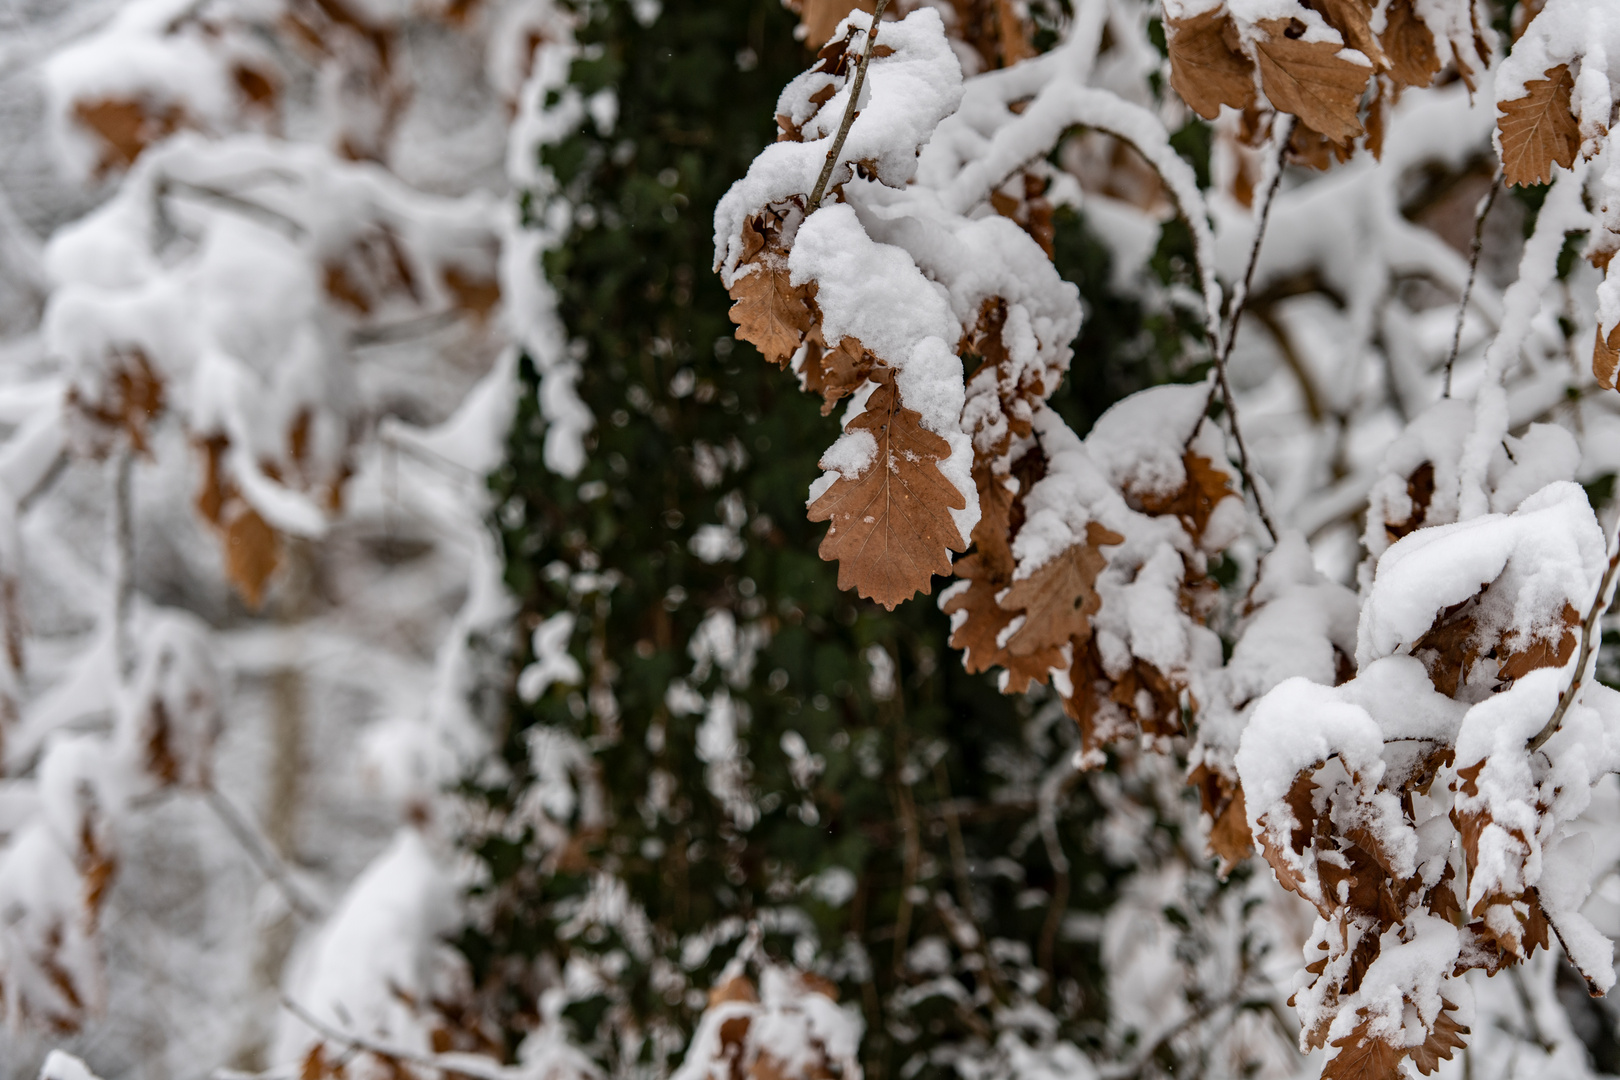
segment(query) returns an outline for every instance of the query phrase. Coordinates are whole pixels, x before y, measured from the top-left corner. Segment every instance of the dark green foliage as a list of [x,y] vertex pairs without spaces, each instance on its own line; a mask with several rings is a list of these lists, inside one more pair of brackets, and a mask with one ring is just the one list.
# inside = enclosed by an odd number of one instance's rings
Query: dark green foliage
[[[981,1045],[992,1003],[1032,995],[1054,1010],[1066,1039],[1096,1044],[1106,1010],[1094,940],[1062,931],[1067,912],[1101,910],[1113,900],[1120,871],[1098,857],[1098,805],[1082,783],[1061,803],[1059,830],[1074,874],[1057,873],[1033,821],[1039,779],[1069,756],[1073,726],[1054,706],[1003,697],[988,678],[964,675],[932,596],[888,613],[836,588],[836,568],[815,555],[823,528],[805,521],[805,492],[838,427],[792,379],[732,338],[728,298],[712,271],[712,206],[774,133],[770,103],[807,59],[778,0],[678,0],[649,28],[635,21],[629,3],[590,3],[573,80],[583,93],[615,89],[620,113],[610,135],[589,126],[543,154],[576,212],[574,231],[545,261],[565,325],[584,353],[579,393],[598,421],[583,474],[567,480],[543,468],[534,366],[523,363],[524,396],[510,441],[510,463],[493,478],[510,587],[522,602],[525,631],[559,610],[578,614],[571,650],[585,669],[585,687],[554,687],[531,706],[514,700],[502,755],[512,775],[467,787],[489,828],[467,839],[487,870],[482,922],[461,939],[488,1007],[513,1041],[534,1019],[537,996],[571,959],[624,965],[608,990],[573,1001],[566,1014],[578,1039],[612,1069],[673,1064],[736,942],[735,932],[703,959],[682,958],[682,942],[730,917],[761,920],[770,954],[829,975],[866,1016],[865,1068],[874,1080],[896,1077],[904,1064],[943,1046]],[[1081,432],[1113,399],[1176,374],[1194,319],[1107,294],[1108,255],[1071,212],[1059,216],[1057,265],[1086,289],[1088,317],[1070,383],[1054,402]],[[607,802],[605,830],[575,829],[565,854],[542,843],[522,808],[536,776],[527,741],[535,728],[562,729],[588,747]],[[712,704],[723,697],[749,718],[741,732],[756,823],[745,829],[711,793],[698,743],[703,716],[670,708],[669,684],[683,677]],[[895,991],[925,979],[899,959],[927,936],[952,942],[950,923],[964,909],[983,936],[1006,940],[1011,960],[989,962],[957,932],[951,968],[971,991],[987,979],[988,999],[964,1009],[936,996],[901,1008]],[[767,639],[748,671],[712,664],[695,676],[691,642],[711,612]],[[647,945],[629,923],[565,929],[573,903],[610,876],[622,882],[651,925]],[[709,565],[688,546],[696,528],[726,522],[725,498],[744,515],[742,557]],[[854,872],[855,894],[834,906],[805,884],[832,867]],[[873,693],[873,648],[887,653],[897,672],[895,694]],[[795,738],[821,763],[819,774],[794,776]],[[938,1059],[906,1074],[924,1079],[950,1072]],[[623,1031],[651,1033],[628,1061]],[[1020,989],[1003,981],[1039,969],[1048,976]],[[1165,264],[1187,257],[1168,229]]]

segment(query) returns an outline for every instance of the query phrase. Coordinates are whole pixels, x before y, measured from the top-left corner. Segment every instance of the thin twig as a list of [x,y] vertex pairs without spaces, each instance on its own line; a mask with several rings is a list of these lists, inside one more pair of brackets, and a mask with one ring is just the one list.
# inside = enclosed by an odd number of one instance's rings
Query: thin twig
[[113,492],[113,549],[114,571],[112,610],[114,645],[120,681],[129,679],[135,667],[134,647],[131,639],[132,629],[129,624],[134,607],[134,533],[132,495],[132,478],[135,450],[127,448],[120,452],[114,464]]
[[384,1059],[390,1059],[444,1072],[487,1080],[509,1080],[515,1074],[512,1070],[477,1055],[464,1053],[444,1054],[431,1054],[395,1047],[338,1029],[323,1021],[284,993],[280,998],[281,1006],[323,1038]]
[[1057,827],[1058,805],[1080,772],[1073,756],[1069,755],[1042,780],[1037,799],[1037,821],[1055,881],[1038,945],[1037,964],[1048,975],[1039,995],[1043,1004],[1049,1003],[1057,981],[1055,966],[1055,945],[1071,892],[1070,865],[1062,846]]
[[[1583,685],[1592,655],[1602,637],[1596,626],[1611,602],[1617,574],[1620,569],[1620,543],[1610,541],[1611,553],[1596,595],[1581,627],[1581,641],[1574,678],[1560,696],[1556,709],[1543,727],[1527,744],[1528,752],[1533,753],[1540,749],[1560,727],[1562,719]],[[1616,524],[1620,527],[1620,514]]]
[[1273,540],[1280,535],[1266,507],[1261,491],[1255,482],[1245,441],[1240,428],[1235,401],[1228,379],[1228,361],[1234,347],[1240,320],[1247,302],[1273,203],[1282,178],[1290,137],[1294,126],[1292,117],[1280,113],[1274,132],[1276,147],[1273,173],[1257,210],[1257,225],[1244,275],[1232,295],[1224,340],[1216,343],[1215,365],[1217,380],[1211,391],[1211,398],[1218,386],[1239,453],[1239,468],[1247,488],[1253,494],[1258,514]]
[[171,177],[164,177],[158,181],[156,192],[160,198],[173,194],[189,196],[218,205],[281,231],[291,239],[302,239],[309,232],[303,224],[279,211],[252,200],[218,188]]
[[1470,248],[1469,271],[1458,309],[1453,339],[1444,369],[1443,397],[1450,398],[1453,368],[1460,349],[1460,341],[1475,281],[1482,247],[1484,226],[1498,194],[1502,187],[1503,171],[1499,165],[1493,177],[1490,189],[1477,208],[1473,236]]
[[296,885],[286,864],[254,826],[232,802],[210,784],[202,790],[210,806],[268,880],[275,884],[295,914],[305,921],[313,922],[321,918],[321,908]]
[[855,76],[852,93],[839,128],[810,197],[806,214],[815,212],[819,207],[858,110],[858,105],[877,34],[879,22],[888,0],[878,0]]

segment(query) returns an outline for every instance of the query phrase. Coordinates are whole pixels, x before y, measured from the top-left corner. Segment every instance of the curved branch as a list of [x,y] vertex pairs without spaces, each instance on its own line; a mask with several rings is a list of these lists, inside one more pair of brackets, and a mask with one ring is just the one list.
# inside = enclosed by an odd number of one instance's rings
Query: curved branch
[[819,208],[826,189],[854,120],[859,111],[858,106],[878,30],[878,23],[889,0],[878,0],[866,38],[863,52],[858,64],[851,95],[839,128],[811,194],[806,213],[813,213]]
[[[1608,544],[1611,550],[1606,569],[1590,608],[1581,626],[1581,636],[1575,675],[1561,694],[1554,712],[1540,731],[1527,742],[1527,751],[1535,753],[1557,732],[1566,713],[1585,682],[1590,664],[1601,637],[1597,624],[1612,603],[1617,574],[1620,568],[1620,534]],[[1620,530],[1620,515],[1616,515],[1617,530]]]
[[1444,369],[1443,397],[1450,398],[1451,392],[1453,367],[1459,352],[1461,337],[1476,278],[1486,220],[1503,185],[1502,167],[1498,165],[1489,191],[1477,208],[1473,236],[1470,248],[1469,269],[1465,285],[1459,304],[1453,338]]

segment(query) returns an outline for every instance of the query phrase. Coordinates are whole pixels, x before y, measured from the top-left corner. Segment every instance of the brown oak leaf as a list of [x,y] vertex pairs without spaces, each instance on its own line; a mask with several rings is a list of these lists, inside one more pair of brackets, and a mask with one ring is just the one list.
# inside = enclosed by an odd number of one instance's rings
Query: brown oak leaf
[[1188,450],[1183,459],[1187,479],[1182,487],[1168,495],[1127,491],[1125,496],[1132,507],[1150,515],[1175,515],[1183,521],[1195,541],[1200,540],[1216,506],[1227,497],[1235,493],[1233,475],[1216,467],[1211,459]]
[[1399,87],[1427,86],[1441,67],[1433,33],[1416,12],[1413,0],[1391,0],[1386,12],[1386,26],[1379,40],[1389,63],[1389,73]]
[[1254,64],[1240,49],[1236,27],[1222,5],[1185,19],[1171,18],[1165,24],[1173,88],[1194,111],[1207,120],[1216,119],[1223,104],[1239,109],[1247,108],[1255,101]]
[[818,325],[809,330],[807,339],[809,344],[801,369],[805,390],[823,397],[822,415],[828,415],[839,400],[853,393],[866,379],[872,368],[873,358],[855,337],[843,337],[836,349],[827,349]]
[[1596,333],[1592,362],[1592,371],[1599,384],[1606,389],[1616,389],[1616,372],[1620,365],[1620,322],[1613,328],[1605,338],[1600,327]]
[[1439,1069],[1439,1060],[1451,1060],[1454,1050],[1464,1048],[1465,1040],[1461,1037],[1470,1034],[1470,1028],[1458,1023],[1452,1014],[1456,1006],[1442,997],[1442,1009],[1424,1042],[1408,1051],[1413,1063],[1422,1075],[1427,1076]]
[[1403,1051],[1370,1034],[1370,1021],[1364,1021],[1348,1035],[1331,1043],[1339,1052],[1327,1065],[1322,1074],[1322,1080],[1403,1080],[1402,1059]]
[[1270,19],[1258,24],[1266,36],[1255,44],[1263,91],[1276,109],[1295,115],[1301,122],[1342,146],[1364,133],[1358,117],[1360,99],[1373,70],[1370,62],[1362,63],[1340,55],[1343,46],[1327,41],[1304,42],[1305,24],[1297,19]]
[[789,270],[785,261],[778,257],[768,256],[751,264],[751,270],[735,279],[729,291],[734,302],[729,314],[738,327],[735,336],[754,345],[766,359],[785,367],[811,327],[808,287],[791,285]]
[[942,437],[922,427],[920,414],[902,405],[891,369],[879,369],[872,374],[877,385],[860,416],[851,421],[845,432],[867,431],[877,443],[872,461],[853,479],[841,475],[810,507],[808,520],[831,522],[818,554],[826,561],[839,561],[839,588],[853,588],[891,610],[916,592],[931,593],[931,577],[951,570],[950,551],[963,552],[966,546],[949,511],[966,508],[966,498],[942,474],[937,464],[949,456],[949,445]]
[[1527,82],[1525,96],[1502,104],[1498,124],[1504,178],[1509,185],[1531,185],[1550,182],[1554,164],[1567,168],[1572,165],[1581,142],[1579,126],[1570,108],[1574,83],[1567,63],[1544,72],[1544,78]]
[[1092,619],[1102,604],[1095,590],[1096,578],[1108,564],[1099,547],[1123,543],[1124,537],[1093,521],[1086,526],[1086,542],[1074,544],[1039,567],[1028,577],[1014,582],[999,602],[1004,609],[1024,615],[1024,624],[1007,640],[1007,649],[1013,656],[1027,656],[1040,651],[1059,649],[1071,640],[1080,646],[1090,639]]
[[[1052,668],[1062,665],[1061,646],[1016,656],[997,643],[1001,634],[1016,615],[996,603],[996,598],[1010,583],[1016,566],[1010,544],[1022,517],[1021,504],[1011,488],[1009,478],[995,476],[987,462],[976,463],[973,473],[980,500],[981,517],[972,534],[975,551],[957,560],[952,570],[970,585],[954,594],[942,607],[946,614],[966,616],[952,632],[950,646],[962,651],[965,670],[975,674],[1000,665],[1008,674],[1002,689],[1007,694],[1023,694],[1032,683],[1046,684]],[[1021,491],[1026,491],[1045,471],[1045,457],[1036,449],[1026,452],[1011,468]]]

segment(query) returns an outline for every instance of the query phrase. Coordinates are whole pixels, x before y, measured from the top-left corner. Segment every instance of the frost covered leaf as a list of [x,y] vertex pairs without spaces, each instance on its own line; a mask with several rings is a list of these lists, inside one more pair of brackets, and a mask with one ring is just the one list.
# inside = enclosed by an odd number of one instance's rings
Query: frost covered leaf
[[1309,6],[1323,16],[1331,26],[1339,32],[1347,47],[1360,52],[1370,60],[1376,70],[1386,70],[1389,63],[1378,37],[1373,33],[1370,23],[1374,5],[1370,0],[1311,0]]
[[1059,649],[1071,640],[1082,645],[1091,635],[1090,621],[1102,603],[1095,590],[1097,577],[1108,563],[1099,547],[1123,543],[1124,537],[1093,521],[1086,526],[1086,543],[1073,545],[1047,562],[1026,578],[1016,581],[999,602],[1004,609],[1024,614],[1024,624],[1007,640],[1007,650],[1015,656],[1027,656],[1040,650]]
[[1188,449],[1183,459],[1187,477],[1185,484],[1167,496],[1151,492],[1137,493],[1127,489],[1127,495],[1134,507],[1153,515],[1173,515],[1179,518],[1195,541],[1201,539],[1217,506],[1225,499],[1236,494],[1233,476],[1225,470],[1218,468],[1210,458]]
[[1165,23],[1173,88],[1193,110],[1206,119],[1216,119],[1223,104],[1239,109],[1246,109],[1255,102],[1254,65],[1241,49],[1235,24],[1222,5],[1185,18],[1170,17]]
[[1526,82],[1526,96],[1501,104],[1498,125],[1505,182],[1510,185],[1532,185],[1552,180],[1554,164],[1566,168],[1572,165],[1581,142],[1579,126],[1571,110],[1574,81],[1567,63],[1545,71],[1543,78]]
[[1401,1063],[1404,1055],[1401,1050],[1370,1034],[1370,1021],[1364,1021],[1352,1033],[1331,1043],[1339,1052],[1327,1065],[1322,1074],[1322,1080],[1401,1080],[1404,1075]]
[[1389,64],[1389,73],[1399,87],[1427,86],[1441,66],[1432,31],[1416,13],[1413,0],[1391,0],[1386,12],[1386,26],[1379,40]]
[[1264,34],[1255,45],[1262,85],[1267,97],[1277,109],[1293,114],[1303,123],[1341,146],[1364,133],[1358,117],[1360,99],[1372,72],[1370,63],[1359,63],[1342,55],[1342,46],[1329,41],[1304,41],[1305,24],[1296,19],[1268,19],[1257,24]]
[[729,291],[734,301],[729,315],[737,326],[736,337],[752,344],[770,361],[785,367],[812,325],[807,287],[792,285],[786,261],[769,257],[753,264],[753,268],[735,279]]
[[1600,386],[1606,389],[1615,389],[1617,368],[1620,368],[1620,322],[1604,337],[1600,326],[1596,334],[1592,360],[1592,371]]
[[950,572],[950,552],[966,548],[949,510],[965,509],[966,499],[940,471],[938,464],[951,454],[948,442],[920,425],[921,415],[902,404],[892,371],[879,369],[872,378],[877,384],[862,413],[846,427],[846,434],[865,432],[874,443],[872,455],[856,475],[842,474],[810,505],[809,520],[831,522],[818,552],[824,560],[840,562],[838,584],[891,609],[917,592],[930,593],[932,575]]
[[1495,631],[1480,625],[1480,602],[1491,587],[1487,586],[1480,597],[1455,605],[1440,614],[1431,628],[1412,645],[1412,653],[1424,663],[1437,690],[1449,697],[1456,697],[1480,660],[1489,656],[1497,661],[1495,677],[1498,681],[1515,680],[1540,667],[1561,666],[1572,654],[1576,644],[1575,632],[1580,623],[1580,613],[1566,602],[1558,616],[1559,621],[1520,642],[1504,629]]

